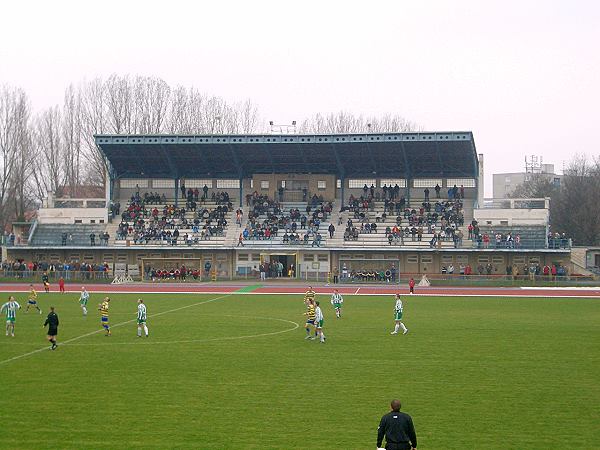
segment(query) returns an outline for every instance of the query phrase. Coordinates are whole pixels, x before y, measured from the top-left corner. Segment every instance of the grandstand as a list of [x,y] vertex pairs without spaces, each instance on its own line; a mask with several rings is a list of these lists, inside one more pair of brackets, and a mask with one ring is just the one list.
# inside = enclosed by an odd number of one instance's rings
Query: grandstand
[[506,266],[538,264],[567,264],[571,245],[548,245],[548,201],[524,199],[497,204],[483,199],[483,156],[477,154],[472,132],[439,132],[431,133],[340,134],[328,135],[233,135],[155,136],[101,135],[94,138],[108,165],[105,199],[65,199],[50,197],[20,244],[8,248],[8,260],[105,263],[110,267],[138,267],[141,274],[144,259],[196,259],[202,266],[209,261],[217,279],[258,276],[261,263],[277,261],[284,265],[282,276],[323,279],[335,269],[341,271],[344,261],[354,267],[387,269],[393,262],[402,273],[441,273],[447,264],[478,266],[492,264],[494,273],[504,273]]

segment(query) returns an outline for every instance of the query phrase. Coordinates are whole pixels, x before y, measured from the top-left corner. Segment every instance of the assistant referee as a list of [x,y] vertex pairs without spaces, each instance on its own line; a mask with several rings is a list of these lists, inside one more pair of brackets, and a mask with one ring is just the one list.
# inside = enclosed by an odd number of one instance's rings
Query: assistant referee
[[412,419],[407,413],[400,412],[401,404],[400,400],[395,399],[391,401],[391,412],[383,416],[378,427],[377,448],[381,448],[384,436],[386,440],[385,450],[416,450],[417,446],[417,438]]

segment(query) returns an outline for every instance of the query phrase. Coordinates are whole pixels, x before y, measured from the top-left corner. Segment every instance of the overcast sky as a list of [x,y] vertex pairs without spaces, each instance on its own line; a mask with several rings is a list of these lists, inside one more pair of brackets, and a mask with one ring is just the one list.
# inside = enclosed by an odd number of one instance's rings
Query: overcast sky
[[312,115],[343,110],[362,115],[399,114],[421,125],[425,131],[473,131],[478,152],[485,155],[486,196],[491,196],[491,173],[523,170],[525,155],[541,155],[545,163],[554,163],[559,172],[572,153],[600,154],[596,132],[600,126],[600,1],[507,1],[322,1],[127,1],[20,1],[1,2],[0,49],[0,83],[22,87],[30,95],[35,111],[62,102],[63,90],[70,83],[114,73],[159,76],[172,85],[194,86],[207,93],[231,100],[253,99],[265,120],[287,123]]

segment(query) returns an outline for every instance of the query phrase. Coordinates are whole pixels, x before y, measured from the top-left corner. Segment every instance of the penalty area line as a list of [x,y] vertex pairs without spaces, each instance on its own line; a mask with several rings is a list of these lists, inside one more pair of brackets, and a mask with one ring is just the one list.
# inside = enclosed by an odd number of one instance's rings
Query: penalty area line
[[[212,302],[231,296],[232,292],[228,294],[223,295],[207,300],[176,308],[147,316],[150,317],[155,317],[189,308]],[[51,349],[47,346],[19,355],[0,361],[0,365],[4,364]],[[60,343],[60,345],[67,345],[72,342],[91,336],[104,331],[103,329],[97,329],[97,330],[69,339]],[[138,319],[132,319],[110,326],[113,328],[123,326],[134,322]]]

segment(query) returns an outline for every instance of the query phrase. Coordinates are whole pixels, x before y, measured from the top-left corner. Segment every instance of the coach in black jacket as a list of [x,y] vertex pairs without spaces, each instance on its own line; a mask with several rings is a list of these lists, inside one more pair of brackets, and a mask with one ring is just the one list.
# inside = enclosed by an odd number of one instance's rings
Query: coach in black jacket
[[400,412],[401,404],[399,400],[395,399],[391,401],[391,407],[392,411],[382,417],[378,430],[377,444],[377,448],[381,447],[385,435],[386,441],[385,450],[416,450],[417,446],[417,439],[413,423],[411,417],[407,414]]

